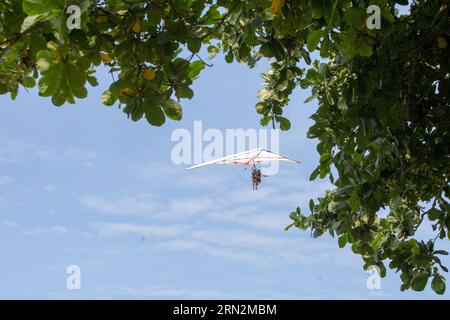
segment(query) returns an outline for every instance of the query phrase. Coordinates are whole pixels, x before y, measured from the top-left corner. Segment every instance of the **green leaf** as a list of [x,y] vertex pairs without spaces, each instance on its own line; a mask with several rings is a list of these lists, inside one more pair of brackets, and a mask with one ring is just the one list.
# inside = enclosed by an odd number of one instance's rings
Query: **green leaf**
[[267,57],[272,57],[274,56],[273,51],[273,49],[271,45],[267,43],[263,43],[260,48],[259,52],[262,56]]
[[311,181],[315,180],[320,173],[321,169],[320,166],[318,167],[314,170],[310,176],[309,180]]
[[230,50],[230,52],[229,50],[225,56],[225,61],[228,63],[232,63],[234,60],[234,55],[232,50]]
[[30,16],[37,15],[42,13],[46,13],[52,10],[56,10],[57,9],[62,10],[64,9],[65,1],[63,0],[23,0],[22,5],[23,11]]
[[99,84],[96,78],[92,76],[87,76],[86,78],[89,84],[93,87],[99,86],[97,85]]
[[217,46],[212,45],[208,47],[207,50],[210,55],[209,54],[208,59],[212,59],[218,54],[220,50]]
[[190,99],[192,98],[194,93],[193,92],[187,85],[180,85],[175,87],[176,95],[178,99],[185,98]]
[[426,286],[428,281],[429,275],[425,273],[421,273],[417,275],[412,279],[411,284],[412,289],[416,291],[422,291],[424,290]]
[[359,42],[358,52],[361,56],[368,57],[372,56],[373,52],[372,46],[366,38],[364,38]]
[[32,33],[30,36],[30,46],[29,46],[31,54],[35,56],[39,51],[47,49],[46,48],[47,42],[45,37],[42,34],[38,33]]
[[37,61],[36,62],[37,67],[38,67],[40,72],[43,73],[47,72],[50,68],[53,62],[53,57],[54,59],[53,53],[48,50],[42,50],[38,52],[37,51],[36,57]]
[[61,77],[62,73],[62,68],[60,64],[56,64],[58,65],[54,65],[50,68],[48,70],[40,79],[38,84],[39,90],[39,94],[43,96],[52,96],[56,91],[60,84]]
[[323,58],[329,57],[330,50],[331,46],[331,43],[329,38],[328,35],[324,35],[326,36],[324,37],[321,45],[320,52],[321,57],[325,57]]
[[280,129],[284,131],[286,131],[290,129],[291,128],[291,124],[289,120],[287,118],[279,116],[276,116],[277,121],[280,123]]
[[306,78],[311,81],[314,82],[319,80],[320,79],[320,75],[315,69],[309,68],[306,74]]
[[358,210],[360,206],[360,199],[356,192],[353,192],[352,195],[348,201],[349,206],[350,206],[352,211],[354,212]]
[[325,163],[331,159],[331,154],[329,153],[323,153],[320,157],[320,162],[321,164]]
[[145,116],[147,120],[151,125],[156,126],[160,126],[164,124],[165,122],[165,115],[163,111],[160,106],[149,105],[145,110]]
[[352,153],[352,158],[355,163],[359,163],[363,160],[363,156],[359,153],[356,152]]
[[314,200],[312,199],[310,199],[309,203],[309,207],[311,211],[312,212],[313,212],[315,205]]
[[289,85],[289,81],[288,80],[284,80],[280,82],[277,86],[277,90],[281,92],[286,90],[287,89]]
[[310,96],[304,101],[304,103],[308,103],[314,100],[319,97],[317,94],[314,94]]
[[64,104],[66,100],[64,96],[60,94],[57,93],[53,95],[51,100],[54,105],[59,107],[60,106]]
[[440,275],[435,275],[433,278],[431,286],[432,288],[437,294],[442,295],[445,293],[446,287],[446,283],[445,278]]
[[169,119],[176,120],[181,120],[183,114],[181,105],[176,101],[172,99],[169,99],[163,103],[163,107],[165,114]]
[[84,87],[84,86],[86,82],[86,77],[84,73],[79,70],[76,66],[70,63],[64,64],[64,68],[68,82],[68,83],[71,87],[72,91],[73,90],[80,87]]
[[205,63],[204,62],[199,60],[200,61],[195,61],[190,64],[189,69],[188,77],[192,79],[196,78],[205,67]]
[[429,220],[433,221],[439,219],[440,215],[441,217],[442,212],[438,209],[434,207],[433,207],[427,212]]
[[315,19],[319,19],[320,18],[324,15],[325,9],[324,1],[328,1],[326,0],[309,0],[309,5],[311,9],[311,13],[313,18]]
[[320,40],[322,37],[324,33],[324,31],[322,30],[316,30],[311,32],[310,32],[307,37],[307,47],[310,52],[316,50]]
[[280,123],[280,129],[284,131],[286,131],[290,129],[291,127],[291,121],[290,123],[289,119],[282,117],[277,117],[277,118]]
[[262,101],[268,100],[272,95],[273,94],[272,91],[269,90],[265,88],[263,88],[258,91],[258,99]]
[[265,104],[260,102],[261,103],[257,103],[255,107],[257,113],[259,114],[263,114],[267,113],[268,109],[266,105]]
[[353,28],[359,28],[365,26],[366,14],[365,10],[364,10],[360,8],[353,7],[351,7],[346,9],[344,14],[346,22]]
[[112,106],[116,101],[116,97],[112,95],[111,91],[110,90],[106,90],[102,95],[100,99],[102,103],[106,105],[107,106]]
[[187,45],[189,50],[193,53],[195,53],[199,52],[202,43],[201,40],[194,38],[189,38],[188,41]]
[[87,97],[88,93],[87,89],[83,86],[84,87],[78,87],[72,88],[72,92],[76,98],[83,99]]
[[48,19],[49,15],[48,13],[44,13],[44,14],[33,15],[31,16],[27,16],[24,20],[21,27],[21,32],[23,32],[27,30],[33,26],[37,23]]
[[340,236],[338,240],[339,249],[340,248],[344,248],[347,243],[348,239],[347,234],[343,234],[345,235]]
[[144,115],[145,111],[143,106],[141,105],[143,104],[137,104],[137,101],[133,101],[128,104],[124,110],[128,115],[131,119],[131,120],[135,122],[141,120]]
[[33,88],[36,84],[36,80],[32,77],[26,77],[26,78],[21,81],[23,82],[21,82],[24,87],[29,88]]

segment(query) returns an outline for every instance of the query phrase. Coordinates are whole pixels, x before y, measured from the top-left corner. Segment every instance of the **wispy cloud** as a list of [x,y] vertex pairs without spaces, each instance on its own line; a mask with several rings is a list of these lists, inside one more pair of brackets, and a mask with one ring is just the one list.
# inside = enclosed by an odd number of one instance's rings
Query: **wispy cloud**
[[186,233],[189,228],[185,226],[181,225],[166,225],[146,224],[116,223],[97,223],[95,228],[101,236],[115,236],[131,234],[133,235],[159,237],[175,237]]
[[36,235],[51,235],[60,236],[65,235],[69,232],[67,228],[63,226],[51,226],[47,227],[43,227],[30,230],[25,232],[26,235],[31,235],[29,236]]
[[9,176],[0,176],[0,186],[10,184],[14,182],[15,180],[15,179]]
[[0,221],[0,226],[3,227],[10,228],[17,227],[19,226],[17,222],[10,220],[3,220],[5,221]]
[[164,164],[158,163],[148,163],[132,161],[128,161],[122,160],[123,164],[123,167],[137,179],[146,180],[153,182],[155,181],[164,182],[164,181],[171,184],[178,180],[173,178],[183,170],[181,167],[175,167]]
[[58,148],[30,141],[27,142],[15,139],[8,139],[0,138],[0,161],[8,163],[20,161],[35,160],[57,162],[62,162],[71,161],[90,167],[95,166],[95,163],[104,159],[103,156],[95,151],[85,150],[78,148],[71,147],[65,148]]
[[149,249],[157,249],[163,252],[172,251],[184,251],[197,252],[216,257],[220,257],[229,260],[242,262],[257,266],[265,266],[277,264],[290,264],[313,265],[317,263],[335,263],[339,265],[347,265],[354,257],[346,255],[345,252],[337,250],[337,246],[320,239],[311,242],[300,238],[295,238],[280,234],[261,234],[244,229],[236,228],[229,229],[209,228],[194,225],[168,224],[155,224],[121,223],[99,222],[94,227],[99,237],[116,237],[134,235],[151,238]]
[[238,209],[231,209],[224,211],[216,211],[209,214],[210,217],[216,220],[232,223],[237,223],[243,226],[258,229],[277,231],[281,231],[288,225],[290,221],[286,212],[276,211],[271,209],[272,212],[258,211],[259,209],[246,206]]
[[[102,299],[184,299],[189,300],[204,299],[209,300],[213,299],[224,300],[231,299],[235,300],[250,299],[272,300],[275,299],[300,299],[303,297],[297,294],[269,292],[263,290],[253,291],[225,290],[202,289],[201,285],[197,288],[186,288],[155,284],[156,285],[138,286],[134,287],[128,286],[98,286],[94,288],[84,288],[79,298]],[[48,294],[52,298],[56,298],[60,299],[61,297],[74,298],[73,292],[69,295],[67,291],[52,291]]]
[[44,191],[49,192],[54,192],[59,190],[61,189],[57,186],[50,184],[48,184],[43,187]]
[[157,200],[156,197],[151,194],[137,194],[139,195],[128,196],[118,200],[110,200],[95,196],[86,195],[79,198],[80,203],[90,209],[104,213],[124,215],[139,215],[157,213],[160,209],[160,204]]
[[[195,251],[210,255],[257,265],[280,264],[313,264],[323,260],[341,264],[347,261],[334,244],[321,240],[310,241],[294,237],[284,231],[284,227],[290,223],[289,212],[297,206],[307,208],[310,199],[318,196],[329,186],[325,183],[312,187],[302,179],[296,179],[295,183],[291,183],[291,188],[282,188],[283,183],[289,180],[289,175],[280,175],[272,185],[264,186],[260,191],[252,191],[249,186],[235,185],[227,191],[205,187],[205,194],[180,197],[167,198],[158,191],[146,194],[129,195],[118,199],[112,199],[90,195],[80,197],[80,203],[91,210],[116,215],[126,215],[132,218],[139,218],[140,222],[132,223],[102,222],[96,225],[96,231],[101,236],[121,236],[132,234],[155,238],[151,245],[162,250],[183,251]],[[178,183],[181,189],[186,181]],[[142,219],[148,220],[145,224]]]
[[211,190],[218,190],[222,191],[227,189],[227,185],[230,183],[230,179],[226,176],[214,173],[197,171],[192,172],[184,172],[185,174],[181,175],[175,182],[178,187],[187,188],[194,188],[199,191],[206,189]]
[[[167,197],[166,190],[161,191],[153,189],[151,193],[136,194],[119,197],[108,197],[93,195],[84,195],[79,198],[81,204],[92,210],[105,213],[129,215],[138,215],[156,218],[169,219],[187,219],[194,215],[211,218],[220,221],[237,222],[247,226],[259,227],[264,229],[279,228],[286,225],[288,213],[298,206],[308,208],[309,200],[321,195],[331,185],[322,182],[313,187],[303,179],[296,179],[295,185],[290,188],[284,188],[284,184],[289,181],[288,176],[281,176],[270,186],[270,181],[258,191],[251,190],[250,185],[243,185],[232,181],[221,184],[234,185],[226,190],[206,186],[197,188],[202,191],[191,192],[189,196],[174,196],[179,191],[183,194],[186,187],[186,180],[182,181],[155,178],[155,182],[162,186],[170,184],[172,197]],[[206,184],[205,180],[202,176],[201,181]],[[174,181],[178,187],[173,186]],[[192,183],[195,179],[187,184]]]
[[172,214],[177,215],[192,215],[207,212],[214,208],[214,203],[212,199],[205,196],[197,198],[177,198],[170,200],[169,205],[169,209]]

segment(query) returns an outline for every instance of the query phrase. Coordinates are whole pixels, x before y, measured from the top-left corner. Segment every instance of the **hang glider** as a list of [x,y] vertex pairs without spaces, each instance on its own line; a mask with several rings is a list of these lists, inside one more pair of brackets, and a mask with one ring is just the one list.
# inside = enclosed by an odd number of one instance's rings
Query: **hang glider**
[[229,164],[250,165],[254,165],[268,162],[273,161],[285,161],[293,163],[299,163],[299,161],[263,148],[254,149],[231,155],[214,160],[198,164],[186,169],[189,170],[198,168],[214,164]]

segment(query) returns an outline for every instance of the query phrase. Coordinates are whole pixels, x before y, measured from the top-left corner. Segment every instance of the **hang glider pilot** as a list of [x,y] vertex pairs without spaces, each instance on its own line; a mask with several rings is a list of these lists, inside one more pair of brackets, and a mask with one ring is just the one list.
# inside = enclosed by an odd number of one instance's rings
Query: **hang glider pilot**
[[262,176],[267,177],[266,175],[262,174],[261,170],[254,167],[252,173],[252,178],[253,190],[258,190],[258,187],[262,180]]

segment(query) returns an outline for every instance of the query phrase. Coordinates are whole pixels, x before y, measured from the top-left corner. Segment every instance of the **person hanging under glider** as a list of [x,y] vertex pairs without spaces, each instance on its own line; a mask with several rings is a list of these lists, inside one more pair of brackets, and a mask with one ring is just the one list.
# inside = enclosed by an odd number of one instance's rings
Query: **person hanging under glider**
[[267,163],[273,161],[285,161],[293,163],[299,163],[299,161],[266,149],[262,148],[257,148],[246,151],[221,158],[214,160],[202,163],[186,168],[189,170],[202,167],[213,164],[235,164],[244,165],[246,169],[248,165],[253,165],[252,178],[252,184],[254,190],[258,190],[258,187],[261,182],[261,178],[266,175],[262,174],[261,170],[256,167],[256,164]]
[[262,176],[267,177],[266,175],[262,174],[261,170],[259,169],[254,165],[253,167],[252,176],[253,190],[258,190],[258,187],[261,182],[261,178]]

